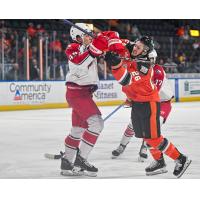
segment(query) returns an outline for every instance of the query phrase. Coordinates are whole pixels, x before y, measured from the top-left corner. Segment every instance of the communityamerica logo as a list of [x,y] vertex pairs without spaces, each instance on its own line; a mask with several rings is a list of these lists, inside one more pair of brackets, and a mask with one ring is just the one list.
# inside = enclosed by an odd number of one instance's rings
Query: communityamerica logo
[[14,98],[15,102],[16,101],[22,100],[22,97],[19,90],[16,90]]
[[51,85],[46,83],[41,83],[37,84],[31,83],[25,83],[21,84],[17,83],[13,82],[15,83],[11,83],[9,87],[10,92],[13,93],[14,97],[13,96],[13,101],[17,103],[41,103],[45,102],[46,98],[46,95],[50,93],[51,89]]

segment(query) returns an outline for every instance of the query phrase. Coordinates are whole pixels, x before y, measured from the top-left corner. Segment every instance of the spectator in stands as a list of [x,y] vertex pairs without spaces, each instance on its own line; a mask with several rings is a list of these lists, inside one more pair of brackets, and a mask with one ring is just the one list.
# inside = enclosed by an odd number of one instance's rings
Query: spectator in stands
[[188,24],[187,26],[183,27],[185,26],[182,26],[178,28],[176,33],[180,38],[181,39],[185,40],[189,40],[190,36],[189,35],[189,30],[190,28]]
[[26,31],[27,31],[28,35],[32,38],[36,36],[36,34],[37,30],[35,28],[33,23],[29,23],[29,25]]
[[131,26],[130,30],[131,38],[129,38],[133,41],[136,40],[136,39],[141,37],[141,34],[137,26],[138,25],[135,25]]
[[61,41],[60,39],[62,51],[61,54],[61,59],[62,61],[66,61],[67,58],[66,57],[65,51],[69,43],[69,36],[67,34],[63,33],[61,37]]
[[101,57],[98,59],[98,65],[97,63],[98,71],[98,75],[100,80],[106,79],[106,75],[105,71],[106,69],[104,59],[105,58]]
[[179,58],[180,65],[181,64],[186,65],[186,57],[185,53],[181,52],[179,55],[178,59]]
[[36,26],[37,35],[44,35],[45,33],[45,29],[41,26],[43,25],[39,24]]
[[3,68],[2,70],[2,64],[0,64],[0,80],[3,80],[2,74],[3,72],[2,73]]
[[20,73],[20,69],[18,63],[14,63],[12,66],[12,67],[5,75],[5,80],[11,80],[15,81],[22,80],[21,74]]
[[163,66],[166,73],[176,73],[177,71],[177,64],[174,62],[173,62],[171,58],[167,58],[166,64],[165,62]]
[[63,80],[65,79],[64,72],[62,67],[63,66],[59,64],[61,63],[59,63],[57,58],[55,58],[53,59],[53,63],[51,66],[50,64],[49,75],[50,80]]
[[39,80],[40,76],[39,75],[39,68],[37,62],[37,60],[36,59],[32,59],[32,61],[30,65],[30,80]]
[[158,66],[159,65],[163,66],[164,65],[164,61],[161,57],[158,62]]
[[[102,57],[100,57],[98,61],[97,67],[98,65],[98,71],[99,79],[102,80],[110,80],[114,79],[111,71],[108,67],[105,66],[104,58]],[[105,71],[106,69],[106,73]]]

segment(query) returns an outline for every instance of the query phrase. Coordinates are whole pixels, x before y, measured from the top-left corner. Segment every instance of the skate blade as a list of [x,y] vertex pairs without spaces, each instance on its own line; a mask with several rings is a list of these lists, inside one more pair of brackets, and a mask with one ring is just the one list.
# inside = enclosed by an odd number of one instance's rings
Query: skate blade
[[147,177],[148,176],[151,176],[161,174],[166,173],[169,171],[165,168],[161,169],[157,171],[151,172],[146,172]]
[[84,170],[83,173],[83,175],[90,177],[97,177],[97,172],[91,172]]
[[140,156],[138,158],[138,162],[144,162],[148,159]]
[[84,175],[83,171],[75,172],[71,170],[61,170],[60,174],[63,176],[80,176]]
[[115,156],[113,155],[112,154],[111,159],[116,159],[120,156]]
[[189,166],[191,164],[192,160],[187,160],[185,165],[181,173],[177,176],[175,177],[180,178],[181,177]]

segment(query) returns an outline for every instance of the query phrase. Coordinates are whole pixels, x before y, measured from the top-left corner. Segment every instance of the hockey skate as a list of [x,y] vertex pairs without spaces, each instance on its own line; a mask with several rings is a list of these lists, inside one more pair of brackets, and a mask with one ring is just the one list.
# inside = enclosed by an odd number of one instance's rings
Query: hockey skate
[[163,157],[158,160],[155,160],[145,169],[147,177],[148,176],[155,175],[169,172],[166,170],[166,165]]
[[147,150],[147,146],[143,143],[142,143],[139,153],[138,162],[144,162],[148,157]]
[[95,177],[97,176],[98,168],[97,168],[90,164],[87,160],[82,157],[81,156],[79,152],[78,151],[76,158],[74,165],[74,166],[79,168],[80,167],[83,172],[84,175],[88,176]]
[[112,151],[112,159],[114,159],[120,156],[124,151],[126,147],[126,145],[123,145],[121,143],[117,149]]
[[61,160],[61,175],[66,176],[79,176],[83,175],[83,170],[79,167],[75,166],[66,159],[67,158],[62,157]]
[[190,164],[191,164],[192,160],[188,159],[188,157],[185,157],[187,156],[181,154],[179,158],[176,160],[175,161],[176,164],[175,167],[173,174],[178,178],[180,178],[184,173]]

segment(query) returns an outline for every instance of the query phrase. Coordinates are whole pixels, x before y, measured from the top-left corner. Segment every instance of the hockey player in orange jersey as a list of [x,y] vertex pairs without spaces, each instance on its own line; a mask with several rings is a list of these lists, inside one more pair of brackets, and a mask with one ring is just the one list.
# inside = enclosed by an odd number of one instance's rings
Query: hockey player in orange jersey
[[[154,73],[153,78],[153,82],[159,92],[160,100],[160,123],[161,125],[165,123],[171,111],[171,100],[173,97],[173,93],[165,74],[163,67],[154,63],[156,62],[157,53],[154,48],[148,55],[148,58],[152,61],[153,71]],[[131,138],[135,135],[135,133],[133,129],[132,122],[130,122],[124,132],[120,141],[120,145],[116,149],[112,151],[112,158],[116,158],[120,156],[124,151]],[[156,165],[159,159],[164,159],[162,152],[155,149],[151,147],[152,148],[149,147],[150,152],[154,160],[151,165],[152,166]],[[147,151],[148,147],[143,140],[139,153],[138,161],[140,162],[144,162],[144,160],[148,158]],[[153,175],[161,173],[166,173],[167,171],[163,165],[163,168],[158,169],[150,172],[147,172],[147,175]],[[127,104],[131,107],[131,101],[126,100]],[[137,52],[136,50],[134,57],[137,57]],[[163,161],[165,164],[164,160]]]
[[[111,51],[107,52],[105,59],[107,60],[108,66],[112,66],[112,73],[115,78],[122,86],[122,90],[132,102],[132,107],[131,116],[133,128],[135,132],[135,136],[138,138],[143,138],[146,143],[150,146],[164,153],[175,161],[176,164],[174,170],[173,174],[178,178],[182,176],[182,175],[190,164],[191,160],[180,152],[167,138],[163,137],[160,131],[160,100],[157,88],[153,82],[153,69],[150,60],[148,60],[147,56],[153,49],[153,41],[148,37],[142,37],[136,41],[133,47],[131,54],[133,55],[136,50],[141,55],[137,56],[138,61],[131,61],[129,70],[125,67],[126,61],[121,58],[120,52],[116,51],[116,52]],[[145,169],[147,173],[155,170],[161,168],[165,167],[165,164],[161,158],[152,169],[151,165]]]

